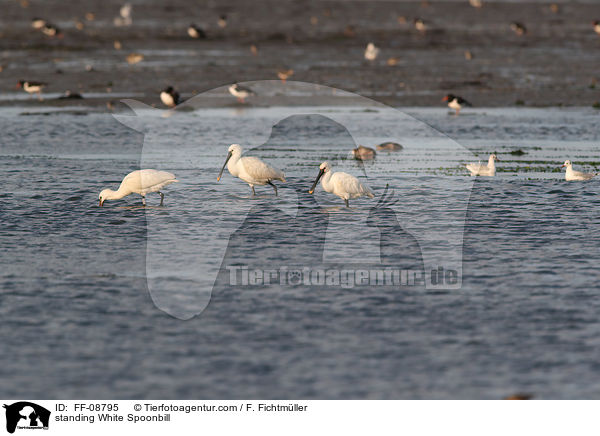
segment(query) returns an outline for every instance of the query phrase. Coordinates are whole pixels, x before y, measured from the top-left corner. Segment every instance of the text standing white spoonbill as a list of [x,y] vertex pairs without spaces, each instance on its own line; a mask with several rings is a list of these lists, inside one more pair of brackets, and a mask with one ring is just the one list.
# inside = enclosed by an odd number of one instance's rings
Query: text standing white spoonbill
[[316,186],[320,179],[323,189],[327,192],[332,193],[345,201],[346,207],[349,207],[349,199],[353,199],[365,196],[373,198],[374,196],[370,189],[365,185],[360,182],[357,178],[349,174],[342,172],[332,172],[331,167],[328,162],[324,162],[319,166],[320,170],[309,192],[312,195]]
[[274,180],[279,180],[286,183],[284,172],[269,165],[255,157],[247,156],[242,158],[242,147],[237,144],[233,144],[229,147],[227,157],[223,166],[218,176],[217,181],[219,181],[226,166],[231,175],[239,178],[245,181],[252,189],[253,195],[256,195],[254,185],[270,185],[273,187],[276,197],[278,193],[277,188],[272,182]]
[[479,163],[474,163],[466,164],[466,168],[471,172],[471,176],[485,176],[494,177],[496,172],[495,165],[495,161],[500,161],[495,154],[490,154],[487,165]]
[[117,191],[109,189],[104,189],[99,195],[99,206],[103,206],[103,203],[108,200],[120,199],[132,193],[136,193],[142,196],[142,202],[145,207],[146,204],[145,196],[149,193],[154,192],[160,193],[161,199],[161,206],[163,205],[164,195],[161,191],[162,188],[172,183],[178,182],[174,174],[169,172],[152,169],[143,169],[134,171],[126,175],[120,185]]
[[565,178],[566,181],[584,181],[592,179],[596,174],[594,173],[586,173],[573,170],[571,161],[567,159],[561,167],[561,168],[566,167]]

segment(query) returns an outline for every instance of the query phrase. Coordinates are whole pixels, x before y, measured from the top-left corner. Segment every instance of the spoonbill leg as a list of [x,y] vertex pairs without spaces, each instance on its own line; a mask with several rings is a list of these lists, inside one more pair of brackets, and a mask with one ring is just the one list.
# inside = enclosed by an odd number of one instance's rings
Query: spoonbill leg
[[275,195],[278,196],[278,191],[276,185],[275,185],[270,181],[266,182],[273,187],[275,192]]

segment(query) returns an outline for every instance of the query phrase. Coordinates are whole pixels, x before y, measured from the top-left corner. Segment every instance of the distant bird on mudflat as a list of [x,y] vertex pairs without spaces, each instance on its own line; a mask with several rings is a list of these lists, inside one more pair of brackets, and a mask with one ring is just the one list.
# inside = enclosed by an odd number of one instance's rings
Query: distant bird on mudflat
[[117,191],[105,189],[99,193],[99,206],[102,207],[105,201],[119,199],[131,194],[136,193],[142,196],[142,204],[146,207],[146,200],[145,196],[149,193],[156,192],[161,195],[161,206],[163,205],[164,195],[161,191],[167,185],[178,182],[175,176],[171,173],[165,171],[161,171],[153,169],[144,169],[134,171],[126,175],[122,181]]
[[237,144],[232,144],[228,149],[227,157],[223,166],[216,180],[219,181],[226,166],[232,176],[237,177],[246,182],[251,187],[253,195],[256,195],[254,185],[269,185],[273,187],[276,197],[278,193],[277,188],[272,182],[275,180],[286,182],[285,176],[284,172],[269,165],[258,158],[250,156],[246,156],[242,157],[242,147]]
[[188,28],[187,31],[188,35],[192,38],[197,39],[205,39],[208,37],[207,36],[203,29],[199,27],[192,23]]
[[566,167],[565,178],[566,181],[586,181],[591,179],[597,175],[596,173],[586,173],[578,171],[573,170],[571,161],[567,159],[561,167],[561,168]]
[[327,192],[332,193],[344,200],[346,207],[349,207],[349,199],[353,199],[365,196],[375,198],[369,187],[363,184],[355,177],[344,172],[332,172],[329,162],[324,162],[319,166],[320,170],[308,194],[313,194],[316,187],[320,179],[322,188]]
[[513,31],[514,32],[519,36],[523,36],[527,34],[527,29],[524,24],[517,22],[512,22],[510,26]]
[[39,18],[36,17],[31,20],[31,27],[35,29],[40,30],[47,24],[47,21],[45,19]]
[[63,35],[59,28],[49,23],[46,23],[41,29],[43,33],[47,36],[54,37],[62,38]]
[[427,29],[427,24],[422,18],[416,17],[418,18],[414,18],[413,23],[414,26],[417,31],[424,33]]
[[380,51],[380,49],[375,46],[374,43],[369,43],[366,48],[364,54],[364,58],[369,61],[374,61],[377,57]]
[[363,161],[366,160],[371,160],[375,158],[376,154],[375,150],[369,147],[366,147],[361,145],[358,147],[353,149],[352,152],[354,159]]
[[57,98],[60,100],[79,100],[84,98],[81,94],[74,92],[70,92],[72,91],[68,90],[61,96]]
[[26,92],[30,94],[37,93],[40,101],[42,100],[41,93],[42,89],[48,84],[43,82],[29,81],[20,80],[17,84],[17,88],[22,88]]
[[447,102],[447,106],[452,109],[456,110],[456,115],[458,115],[463,106],[471,106],[473,105],[466,100],[461,97],[453,95],[454,94],[447,94],[442,100],[442,101]]
[[277,74],[279,79],[284,83],[286,82],[286,80],[294,74],[294,70],[292,69],[289,69],[285,70],[279,70]]
[[237,98],[240,103],[244,103],[246,98],[256,95],[250,88],[244,87],[236,83],[236,84],[231,85],[228,89],[230,93],[231,94]]
[[174,90],[173,86],[169,86],[160,93],[160,96],[162,103],[171,108],[176,107],[179,102],[180,96],[178,92]]
[[132,5],[129,3],[125,3],[120,9],[120,16],[114,18],[113,22],[115,26],[130,26],[132,23],[131,13],[132,11]]

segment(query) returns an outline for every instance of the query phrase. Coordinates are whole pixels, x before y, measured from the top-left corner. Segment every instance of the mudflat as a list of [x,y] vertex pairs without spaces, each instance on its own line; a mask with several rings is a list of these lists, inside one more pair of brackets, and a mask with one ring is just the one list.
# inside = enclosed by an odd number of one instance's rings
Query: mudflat
[[[132,2],[131,26],[114,25],[123,2],[90,0],[75,2],[22,0],[5,2],[0,19],[0,71],[1,105],[74,105],[105,106],[108,101],[129,97],[160,106],[159,91],[172,85],[185,97],[233,83],[278,78],[277,71],[294,70],[288,80],[312,82],[354,92],[394,106],[442,106],[441,99],[447,93],[459,94],[477,106],[591,106],[600,99],[596,85],[600,36],[594,32],[592,21],[600,16],[599,8],[593,3],[514,2],[484,1],[482,8],[474,8],[466,1],[302,1],[280,0],[192,2],[181,0]],[[18,80],[47,81],[43,103],[14,88]],[[64,37],[50,37],[30,26],[33,17],[41,17],[59,27]],[[186,32],[191,22],[204,29],[207,39],[192,39]],[[377,59],[367,62],[362,54],[370,41],[380,49]],[[67,90],[83,94],[84,100],[57,100]],[[525,24],[528,33],[519,37],[511,28],[512,21]],[[413,19],[422,18],[426,24],[425,32],[415,29]],[[230,99],[215,99],[215,106],[233,103]],[[141,54],[137,63],[127,62],[130,54]],[[225,17],[225,27],[219,26],[219,17]]]

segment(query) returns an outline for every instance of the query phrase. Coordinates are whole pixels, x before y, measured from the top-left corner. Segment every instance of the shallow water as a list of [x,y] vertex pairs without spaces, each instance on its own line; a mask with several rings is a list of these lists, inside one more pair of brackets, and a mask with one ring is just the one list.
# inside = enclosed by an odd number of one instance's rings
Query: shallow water
[[[595,110],[477,109],[455,118],[440,109],[410,109],[395,122],[376,108],[301,108],[308,115],[282,119],[271,132],[262,128],[289,111],[285,108],[200,110],[165,117],[165,112],[148,112],[139,117],[146,136],[127,128],[109,115],[94,113],[21,116],[22,108],[3,109],[0,123],[3,132],[0,162],[5,183],[0,198],[0,289],[1,331],[5,341],[1,371],[4,397],[115,398],[500,398],[518,391],[532,392],[539,398],[599,398],[597,339],[600,333],[598,291],[600,247],[598,179],[587,183],[565,183],[557,167],[567,158],[589,171],[600,161]],[[462,259],[460,289],[426,287],[287,285],[230,286],[228,264],[263,269],[286,265],[315,268],[371,268],[386,265],[415,265]],[[286,171],[288,181],[274,198],[271,187],[256,187],[259,196],[252,198],[248,186],[226,173],[217,185],[216,177],[231,141],[247,145],[247,151]],[[148,196],[149,208],[140,208],[140,197],[132,196],[97,207],[97,193],[106,186],[116,188],[123,175],[141,165],[172,170],[181,182],[166,188],[165,207],[158,207],[158,195]],[[374,190],[377,198],[353,200],[348,211],[339,199],[318,189],[313,197],[306,193],[324,159],[336,169],[357,175]],[[388,139],[395,130],[406,149],[396,154],[381,153],[363,169],[347,156],[355,141],[370,146]],[[471,158],[485,160],[492,151],[500,156],[496,179],[471,179],[460,166]],[[393,191],[395,219],[374,208],[388,184]],[[331,122],[332,116],[353,121],[345,126]],[[215,284],[207,296],[202,279]],[[526,153],[520,157],[508,154],[518,148]],[[197,301],[211,297],[206,309]]]

